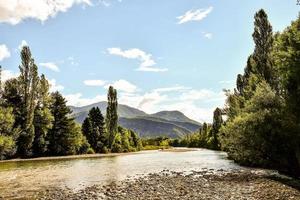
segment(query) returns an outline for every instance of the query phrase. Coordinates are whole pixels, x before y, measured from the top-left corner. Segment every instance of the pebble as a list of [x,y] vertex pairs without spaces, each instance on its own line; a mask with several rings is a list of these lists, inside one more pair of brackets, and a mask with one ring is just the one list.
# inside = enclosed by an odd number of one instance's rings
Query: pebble
[[[173,172],[166,170],[159,173],[152,173],[142,177],[133,179],[126,179],[118,183],[110,184],[105,186],[95,185],[76,192],[66,189],[57,188],[40,192],[41,196],[35,199],[48,199],[46,200],[59,199],[63,200],[72,199],[76,200],[87,199],[96,200],[100,199],[117,200],[154,200],[158,199],[167,200],[175,199],[185,200],[208,199],[218,199],[222,200],[226,199],[243,200],[261,200],[259,199],[272,200],[276,199],[285,200],[300,200],[300,190],[273,179],[267,176],[244,171],[231,172],[229,173],[219,169],[218,174],[207,172],[200,172],[194,171],[190,174],[185,176],[183,172]],[[164,175],[167,171],[168,175]],[[199,174],[204,175],[199,177]]]

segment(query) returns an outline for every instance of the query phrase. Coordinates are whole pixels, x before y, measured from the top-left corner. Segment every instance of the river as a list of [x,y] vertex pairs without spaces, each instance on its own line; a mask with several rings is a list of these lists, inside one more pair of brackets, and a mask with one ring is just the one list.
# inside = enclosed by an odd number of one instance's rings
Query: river
[[53,187],[66,187],[74,190],[78,190],[96,184],[109,184],[109,183],[123,180],[127,178],[132,178],[151,173],[159,172],[163,170],[177,171],[181,172],[183,171],[188,172],[193,170],[197,171],[214,169],[214,171],[220,170],[229,171],[242,169],[243,168],[226,158],[226,153],[204,149],[195,149],[191,150],[183,149],[175,149],[175,151],[162,151],[158,150],[150,151],[144,151],[126,154],[101,157],[51,160],[37,160],[5,162],[0,162],[0,198],[8,199],[15,198],[27,197],[33,194],[37,191]]

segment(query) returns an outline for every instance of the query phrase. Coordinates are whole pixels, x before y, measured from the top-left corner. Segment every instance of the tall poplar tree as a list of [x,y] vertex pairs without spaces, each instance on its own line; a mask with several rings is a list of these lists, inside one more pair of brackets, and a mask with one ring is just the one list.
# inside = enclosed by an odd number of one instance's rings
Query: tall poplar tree
[[36,105],[37,91],[37,87],[39,79],[36,65],[32,57],[31,52],[28,46],[23,46],[21,53],[21,58],[22,62],[19,67],[20,71],[19,82],[21,92],[22,100],[22,106],[21,110],[22,116],[24,119],[24,123],[20,125],[22,130],[17,142],[18,146],[18,154],[21,156],[30,156],[31,152],[32,143],[34,138],[34,128],[33,123],[34,113]]
[[255,45],[254,53],[253,54],[253,58],[256,64],[256,71],[260,78],[264,79],[271,87],[275,86],[275,81],[276,81],[274,73],[275,71],[272,64],[271,53],[271,52],[273,45],[273,36],[272,27],[269,21],[268,22],[268,17],[264,10],[262,9],[255,14],[254,21],[254,29],[253,38]]
[[118,130],[118,117],[117,110],[118,106],[117,97],[117,91],[111,85],[108,90],[108,99],[106,117],[106,125],[108,137],[108,144],[109,148],[111,148],[113,144],[115,137],[116,134]]

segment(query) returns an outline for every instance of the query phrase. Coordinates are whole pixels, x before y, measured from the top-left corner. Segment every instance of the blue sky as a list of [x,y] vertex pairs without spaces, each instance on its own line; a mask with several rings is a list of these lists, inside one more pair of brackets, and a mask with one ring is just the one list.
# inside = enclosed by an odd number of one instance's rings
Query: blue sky
[[109,0],[102,1],[96,0],[54,0],[50,3],[43,0],[33,0],[24,4],[25,0],[2,0],[0,4],[0,63],[5,70],[3,74],[5,79],[17,75],[19,62],[19,49],[21,45],[28,44],[39,67],[39,71],[47,76],[52,85],[52,90],[58,90],[68,99],[68,104],[78,106],[85,105],[106,99],[106,92],[108,85],[114,85],[118,90],[119,102],[152,113],[162,110],[179,110],[197,121],[211,121],[213,108],[224,105],[224,95],[221,89],[234,87],[236,74],[242,72],[248,56],[253,50],[253,44],[251,35],[253,31],[253,17],[256,11],[261,8],[265,9],[273,26],[274,31],[281,31],[297,17],[300,7],[296,5],[296,0],[255,0],[251,1],[227,0]]

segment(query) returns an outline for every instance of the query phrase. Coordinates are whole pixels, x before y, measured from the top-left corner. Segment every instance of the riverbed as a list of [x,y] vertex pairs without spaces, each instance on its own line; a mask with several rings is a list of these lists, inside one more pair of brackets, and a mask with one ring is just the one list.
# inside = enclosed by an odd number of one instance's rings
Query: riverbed
[[[191,150],[183,149],[177,149],[173,151],[171,150],[163,151],[159,150],[151,151],[143,151],[134,153],[110,155],[94,155],[91,157],[77,157],[70,159],[69,157],[51,160],[44,159],[38,160],[20,161],[0,162],[0,199],[17,199],[48,198],[43,194],[59,194],[63,195],[58,198],[63,198],[66,191],[70,194],[76,194],[94,187],[98,188],[93,192],[102,191],[98,187],[109,187],[113,188],[113,185],[123,184],[132,181],[143,179],[151,174],[160,177],[162,172],[166,171],[172,174],[180,173],[180,176],[188,176],[192,173],[205,173],[214,176],[216,175],[248,173],[257,174],[269,174],[274,172],[242,167],[227,159],[227,155],[223,152],[204,149],[195,149]],[[102,196],[98,196],[94,199],[105,198]],[[107,196],[111,199],[115,199],[114,198]]]

